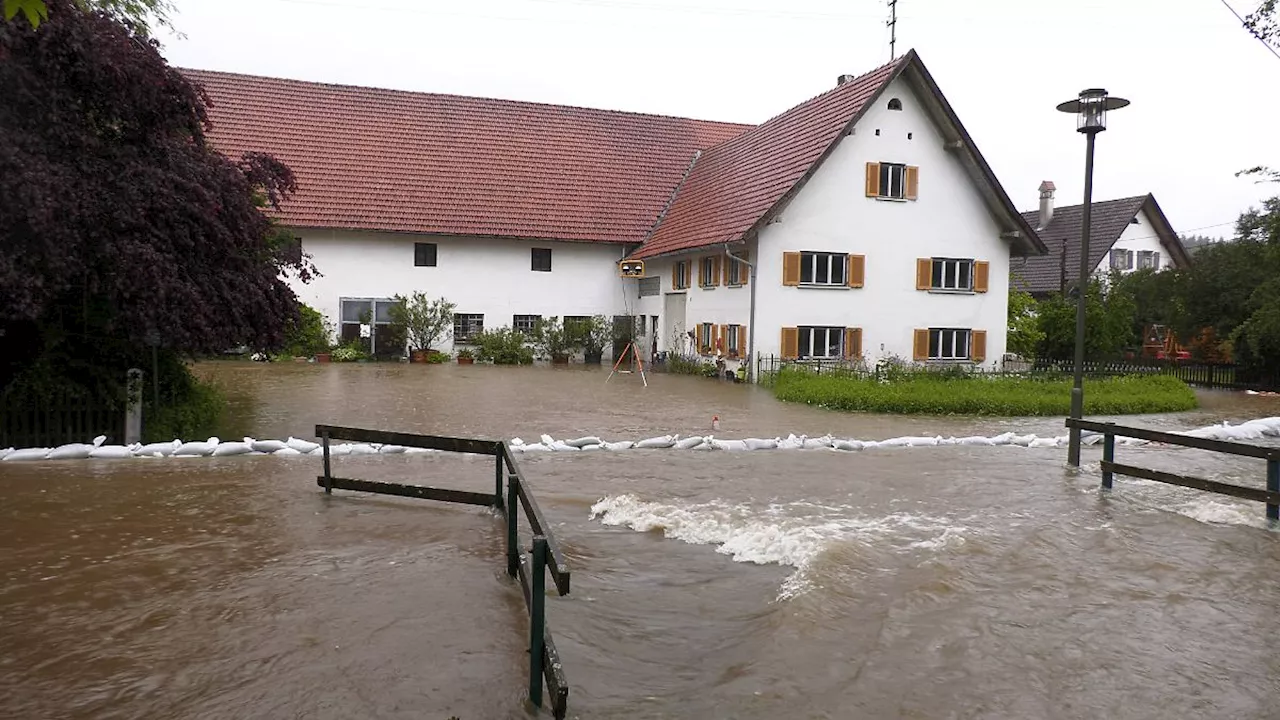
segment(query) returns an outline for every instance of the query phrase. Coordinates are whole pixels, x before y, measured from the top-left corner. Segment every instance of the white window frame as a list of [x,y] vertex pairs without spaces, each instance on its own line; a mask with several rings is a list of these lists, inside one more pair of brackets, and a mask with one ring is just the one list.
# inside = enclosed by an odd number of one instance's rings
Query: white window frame
[[[843,359],[844,353],[845,327],[819,326],[797,326],[797,358],[802,359],[822,360],[827,359]],[[814,351],[819,347],[817,341],[820,335],[823,341],[820,353]],[[835,336],[834,355],[831,336],[833,332]]]
[[746,268],[744,264],[737,261],[726,258],[728,265],[728,280],[727,285],[732,286],[739,286],[743,284],[743,274]]
[[729,324],[725,326],[724,338],[725,352],[727,356],[741,355],[742,351],[738,344],[741,326],[736,324]]
[[676,262],[676,271],[677,275],[676,282],[676,290],[682,290],[689,289],[691,276],[691,261],[687,260]]
[[[453,325],[454,339],[455,343],[467,344],[478,334],[484,331],[484,313],[459,313],[455,312]],[[476,327],[467,327],[473,323]],[[466,332],[460,332],[461,328]]]
[[882,198],[900,200],[906,199],[906,164],[881,162],[879,166],[879,180],[878,197]]
[[542,320],[542,315],[532,314],[515,314],[512,320],[512,328],[517,331],[529,336],[533,334],[538,324]]
[[[815,251],[800,251],[800,285],[812,287],[848,287],[848,255],[844,253],[821,252]],[[825,270],[826,280],[818,280],[819,270]],[[804,280],[806,268],[809,272],[809,280]],[[839,280],[834,279],[838,272]]]
[[931,264],[930,279],[930,289],[934,291],[970,293],[974,291],[974,278],[975,260],[971,258],[956,258],[934,257]]
[[947,362],[964,361],[970,361],[972,356],[972,329],[964,328],[929,328],[929,345],[928,360],[933,361]]
[[708,256],[699,259],[699,286],[703,288],[715,287],[716,266],[715,257]]
[[703,353],[714,353],[714,324],[710,323],[700,323],[698,326],[698,344]]

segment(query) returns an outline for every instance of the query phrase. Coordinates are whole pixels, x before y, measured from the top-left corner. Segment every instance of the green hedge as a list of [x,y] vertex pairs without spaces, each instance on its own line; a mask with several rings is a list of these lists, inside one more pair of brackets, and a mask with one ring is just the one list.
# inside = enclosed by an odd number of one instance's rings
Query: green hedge
[[[1048,416],[1069,414],[1072,379],[973,375],[968,377],[915,375],[904,379],[885,382],[861,378],[818,375],[805,370],[788,368],[779,373],[773,388],[776,396],[783,401],[800,402],[836,410],[908,414],[945,414],[1007,416]],[[1085,413],[1090,414],[1134,414],[1190,410],[1197,407],[1196,395],[1185,383],[1171,376],[1130,376],[1101,379],[1087,379],[1085,385]]]

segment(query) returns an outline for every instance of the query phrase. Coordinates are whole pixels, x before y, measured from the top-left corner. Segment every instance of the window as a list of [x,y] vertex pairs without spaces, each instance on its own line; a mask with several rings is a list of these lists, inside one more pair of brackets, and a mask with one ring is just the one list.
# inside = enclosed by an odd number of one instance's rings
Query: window
[[891,98],[888,103],[888,110],[895,111],[901,111],[903,108],[901,100],[897,98]]
[[1137,266],[1140,270],[1148,268],[1155,269],[1159,269],[1160,257],[1159,251],[1144,251],[1138,251]]
[[719,267],[720,265],[718,256],[707,257],[701,258],[699,262],[699,285],[704,288],[719,286]]
[[[727,285],[732,286],[744,285],[749,275],[749,270],[748,266],[738,261],[726,259],[727,265]],[[735,253],[735,257],[747,260],[747,256],[744,251],[743,253]]]
[[826,285],[841,286],[846,285],[846,277],[847,255],[842,253],[801,252],[800,285]]
[[967,360],[970,356],[970,339],[971,331],[967,329],[930,328],[929,333],[929,339],[928,360]]
[[934,290],[948,290],[969,291],[973,290],[973,271],[974,261],[970,259],[933,258],[931,266],[931,283],[930,288]]
[[[395,304],[393,300],[385,298],[340,298],[341,319],[339,331],[340,341],[344,343],[355,343],[376,355],[399,354],[403,352],[403,337],[398,338],[390,327],[390,309]],[[369,328],[365,335],[364,327]]]
[[418,267],[433,267],[437,266],[437,247],[436,243],[414,243],[414,264]]
[[691,261],[686,260],[678,262],[673,265],[673,271],[672,286],[674,290],[688,289],[690,282],[690,269]]
[[552,250],[549,248],[531,248],[531,270],[539,272],[550,272],[552,268]]
[[879,196],[884,198],[903,199],[906,195],[906,166],[902,164],[888,163],[879,163]]
[[455,313],[454,318],[454,342],[465,343],[469,341],[476,335],[483,331],[483,314],[473,314]]
[[532,335],[537,325],[541,319],[541,315],[513,315],[512,329],[527,335]]
[[842,358],[842,343],[845,327],[801,326],[798,329],[798,357],[802,359],[809,358]]
[[736,357],[741,354],[740,340],[741,326],[733,324],[724,326],[724,334],[725,338],[724,342],[726,354],[730,357]]
[[1110,251],[1110,265],[1112,269],[1119,270],[1130,270],[1134,268],[1134,263],[1133,250],[1114,249]]
[[660,277],[647,277],[639,280],[638,287],[639,297],[658,296],[660,293]]
[[714,351],[714,343],[715,339],[714,334],[714,325],[710,323],[703,323],[698,326],[698,348],[700,353],[710,353]]

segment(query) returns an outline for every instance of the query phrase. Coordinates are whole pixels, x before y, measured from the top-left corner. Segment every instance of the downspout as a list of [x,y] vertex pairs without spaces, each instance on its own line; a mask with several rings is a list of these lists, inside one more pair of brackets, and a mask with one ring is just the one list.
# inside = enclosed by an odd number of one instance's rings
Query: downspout
[[754,353],[756,328],[756,289],[757,283],[756,264],[735,256],[730,252],[728,244],[724,243],[725,252],[731,261],[747,265],[749,269],[749,320],[747,378],[748,383],[754,383],[756,378],[756,368],[757,360]]

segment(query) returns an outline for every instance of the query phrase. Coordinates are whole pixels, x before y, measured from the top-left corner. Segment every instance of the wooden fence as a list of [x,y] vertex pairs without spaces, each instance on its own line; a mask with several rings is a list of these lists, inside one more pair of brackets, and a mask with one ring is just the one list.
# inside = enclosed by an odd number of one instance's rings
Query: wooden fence
[[124,440],[126,413],[124,408],[109,408],[67,395],[37,406],[21,402],[0,394],[0,447],[51,447],[74,442],[89,442],[98,435],[106,435],[108,443],[120,443]]

